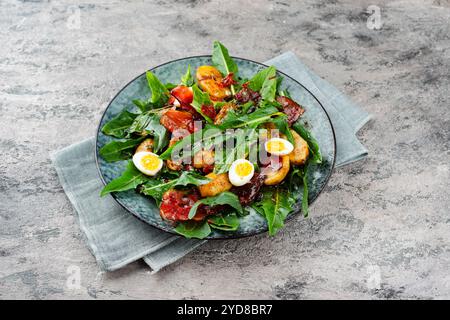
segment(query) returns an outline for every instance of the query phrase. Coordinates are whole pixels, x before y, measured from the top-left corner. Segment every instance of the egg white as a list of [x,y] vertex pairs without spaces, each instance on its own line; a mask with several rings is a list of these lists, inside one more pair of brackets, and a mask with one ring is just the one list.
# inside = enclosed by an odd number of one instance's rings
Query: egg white
[[[234,161],[230,167],[228,174],[229,179],[232,185],[237,186],[242,186],[248,183],[254,175],[254,168],[253,164],[249,161],[245,159],[238,159]],[[251,165],[251,172],[247,175],[243,176],[239,176],[236,172],[236,168],[239,163],[247,163]]]
[[[137,152],[139,153],[135,153],[132,160],[136,168],[145,175],[152,176],[156,175],[161,169],[163,165],[163,161],[155,154],[151,152]],[[150,154],[155,156],[158,157],[158,164],[157,168],[153,170],[149,170],[144,167],[141,162],[142,158],[147,155],[149,155]]]
[[[265,150],[270,153],[274,155],[285,155],[289,154],[293,151],[294,147],[288,140],[281,138],[271,138],[265,142]],[[277,141],[282,143],[284,147],[284,149],[280,151],[269,151],[268,148],[268,144],[273,141]]]

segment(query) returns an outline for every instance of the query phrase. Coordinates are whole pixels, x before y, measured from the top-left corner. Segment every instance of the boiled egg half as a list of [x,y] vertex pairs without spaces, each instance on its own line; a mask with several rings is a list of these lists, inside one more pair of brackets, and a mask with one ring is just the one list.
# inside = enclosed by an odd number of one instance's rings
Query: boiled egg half
[[265,142],[265,150],[269,153],[275,155],[286,155],[292,152],[294,148],[294,146],[288,140],[281,138],[271,138]]
[[155,154],[151,152],[137,152],[133,157],[133,162],[136,168],[145,175],[152,176],[156,175],[161,169],[163,165],[163,161]]
[[253,164],[249,161],[245,159],[236,159],[232,164],[228,173],[229,180],[233,186],[241,186],[246,184],[250,181],[254,174],[254,168]]

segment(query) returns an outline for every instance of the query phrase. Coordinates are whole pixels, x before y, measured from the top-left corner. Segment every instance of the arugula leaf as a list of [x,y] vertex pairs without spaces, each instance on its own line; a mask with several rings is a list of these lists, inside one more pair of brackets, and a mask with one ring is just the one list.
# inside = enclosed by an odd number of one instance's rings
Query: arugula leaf
[[209,225],[206,221],[199,222],[191,221],[186,221],[188,222],[179,223],[177,227],[174,229],[177,233],[186,237],[187,238],[194,238],[203,239],[208,236],[211,232],[211,229]]
[[113,162],[127,159],[132,158],[135,147],[143,141],[146,137],[140,137],[140,138],[124,140],[115,140],[110,142],[105,145],[99,150],[99,154],[100,154],[102,158],[108,162]]
[[254,106],[254,102],[252,101],[248,101],[250,102],[245,103],[241,106],[240,113],[241,114],[247,114],[250,109]]
[[320,148],[317,141],[312,135],[303,125],[298,122],[297,122],[292,125],[292,127],[308,144],[309,149],[312,155],[312,157],[310,157],[308,161],[315,164],[319,164],[322,163],[322,156],[320,150]]
[[[307,176],[309,161],[302,167],[296,167],[291,171],[289,179],[289,187],[292,199],[298,199],[300,196],[300,192],[302,195],[302,212],[305,218],[307,217],[309,212],[309,205],[308,198],[309,194],[308,187]],[[296,175],[300,178],[300,180],[294,181]]]
[[[218,41],[214,41],[213,47],[212,60],[214,66],[221,72],[223,76],[227,76],[229,73],[233,73],[236,77],[238,73],[238,68],[235,62],[229,55],[227,48],[222,44]],[[230,88],[233,95],[235,94],[235,89],[233,84]]]
[[269,67],[269,70],[263,83],[260,91],[261,97],[264,100],[270,101],[274,101],[276,96],[277,86],[277,82],[276,69],[273,67]]
[[267,68],[260,71],[253,76],[249,81],[249,88],[255,91],[260,91],[263,86],[263,84],[268,77],[269,74],[274,74],[273,70],[275,70],[275,67],[271,66]]
[[134,99],[133,101],[132,99],[133,104],[134,104],[139,108],[141,112],[145,112],[149,110],[154,108],[155,106],[154,104],[148,101],[146,101],[138,99]]
[[241,116],[232,110],[228,112],[221,125],[215,126],[208,124],[205,128],[185,137],[165,150],[159,157],[164,160],[170,159],[174,151],[179,151],[190,148],[190,152],[185,156],[187,157],[191,156],[201,150],[203,145],[210,143],[214,140],[214,145],[218,145],[229,139],[234,137],[234,135],[227,135],[221,130],[230,129],[235,129],[247,126],[250,128],[254,128],[263,123],[273,121],[274,117],[279,116],[285,116],[281,111],[280,113],[276,107],[268,107],[263,109],[259,108],[255,112]]
[[282,83],[284,79],[283,77],[279,76],[278,76],[276,80],[277,81],[276,86],[276,91],[279,92],[280,92],[280,88]]
[[149,178],[140,172],[134,165],[132,161],[129,161],[126,169],[121,176],[113,180],[106,185],[101,191],[100,196],[103,196],[109,193],[114,192],[124,191],[136,188],[139,185],[147,181]]
[[253,204],[252,207],[259,213],[266,218],[268,226],[270,236],[273,236],[284,226],[284,222],[289,213],[293,210],[292,206],[293,206],[295,200],[289,196],[287,192],[279,187],[277,187],[272,190],[268,190],[263,192],[263,197],[261,201]]
[[168,83],[164,84],[165,88],[170,91],[171,90],[178,86],[177,84],[171,83]]
[[200,204],[212,206],[217,205],[229,205],[238,211],[238,212],[243,213],[243,209],[239,201],[238,196],[231,192],[226,191],[221,193],[216,196],[204,198],[197,201],[192,207],[189,212],[188,218],[191,219],[194,217]]
[[187,158],[192,156],[202,149],[205,146],[212,145],[213,140],[215,145],[217,145],[225,141],[231,137],[231,135],[225,135],[223,131],[219,130],[216,126],[207,124],[203,129],[195,132],[187,136],[180,140],[175,144],[166,149],[160,156],[161,159],[166,160],[170,159],[174,151],[179,151],[188,149],[191,151],[186,154],[182,156]]
[[295,142],[293,136],[291,132],[287,121],[287,116],[285,115],[284,115],[274,118],[272,122],[279,131],[286,136],[290,143],[291,142],[294,146]]
[[138,115],[125,110],[119,114],[107,123],[102,127],[102,132],[107,135],[113,136],[117,138],[124,138],[127,134],[127,129],[130,127],[134,120]]
[[225,117],[222,122],[219,126],[222,129],[238,128],[246,126],[250,128],[253,128],[263,123],[271,121],[272,117],[284,115],[276,108],[271,106],[264,108],[259,108],[255,111],[251,113],[247,114],[240,115],[234,110],[230,110]]
[[166,182],[158,179],[152,179],[148,181],[141,187],[140,192],[144,194],[152,197],[159,203],[161,202],[163,194],[170,189],[179,186],[183,186],[192,185],[196,186],[200,185],[205,184],[211,181],[210,179],[206,177],[196,173],[188,171],[184,171],[178,178]]
[[169,95],[169,91],[151,71],[147,71],[146,74],[147,81],[150,89],[152,93],[151,100],[152,103],[164,104],[168,99]]
[[190,64],[189,66],[188,64],[188,68],[185,74],[182,76],[181,81],[182,84],[189,87],[193,85],[194,84],[194,80],[191,74]]
[[244,129],[246,130],[239,129],[234,133],[235,143],[232,150],[226,149],[227,153],[224,155],[225,159],[222,159],[215,164],[214,171],[217,174],[228,172],[233,162],[237,159],[243,158],[247,158],[249,154],[252,147],[257,144],[258,140],[258,133],[256,129]]
[[309,195],[307,177],[308,165],[304,167],[303,171],[303,175],[302,179],[303,183],[303,187],[302,206],[302,210],[304,217],[307,217],[309,213],[309,204],[308,197]]
[[148,112],[147,113],[143,113],[136,117],[136,118],[130,127],[128,131],[129,134],[136,132],[141,133],[144,131],[154,137],[153,153],[157,153],[169,144],[169,137],[168,132],[166,128],[160,124],[160,115],[156,113]]
[[291,95],[288,89],[285,89],[278,92],[279,97],[280,96],[284,96],[288,98],[292,99]]
[[215,229],[226,231],[236,231],[240,225],[240,221],[238,217],[235,213],[231,213],[233,214],[221,215],[216,215],[210,216],[207,220],[210,226],[211,227]]
[[205,105],[213,105],[213,104],[208,93],[204,92],[198,88],[198,86],[194,84],[192,87],[193,93],[193,101],[191,104],[198,113],[202,115],[207,122],[212,124],[213,120],[207,116],[202,112],[202,106]]

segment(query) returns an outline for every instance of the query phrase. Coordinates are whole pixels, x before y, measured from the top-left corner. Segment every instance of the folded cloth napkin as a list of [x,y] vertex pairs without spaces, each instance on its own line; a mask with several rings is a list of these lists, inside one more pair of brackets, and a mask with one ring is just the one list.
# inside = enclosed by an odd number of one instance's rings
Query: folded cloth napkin
[[[90,138],[81,142],[52,153],[51,157],[65,192],[77,212],[80,227],[86,238],[87,244],[95,257],[101,269],[110,271],[118,269],[132,262],[142,258],[150,267],[153,273],[181,258],[205,242],[201,240],[189,239],[169,234],[152,227],[137,219],[126,211],[110,196],[99,198],[99,192],[104,187],[98,175],[94,157],[95,139]],[[266,64],[275,66],[301,83],[317,97],[329,114],[335,130],[337,147],[336,166],[341,166],[360,159],[367,155],[367,151],[354,135],[370,118],[369,114],[359,108],[333,86],[309,70],[291,51],[270,60]]]

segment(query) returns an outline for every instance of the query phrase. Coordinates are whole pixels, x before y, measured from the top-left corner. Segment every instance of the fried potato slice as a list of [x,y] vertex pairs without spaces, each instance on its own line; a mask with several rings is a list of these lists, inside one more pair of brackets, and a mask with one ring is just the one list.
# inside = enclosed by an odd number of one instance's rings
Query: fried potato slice
[[148,138],[146,139],[140,143],[135,151],[135,153],[142,152],[153,152],[153,144],[154,142],[152,138]]
[[290,162],[295,165],[303,165],[306,161],[308,158],[309,154],[309,150],[307,142],[294,130],[292,129],[290,130],[294,139],[294,149],[289,155]]
[[200,88],[209,94],[211,99],[215,101],[221,101],[230,96],[231,92],[229,88],[223,86],[222,83],[223,77],[221,73],[214,66],[208,66],[204,65],[206,66],[201,66],[197,68],[196,75],[197,80]]
[[272,171],[266,172],[266,177],[264,181],[265,186],[266,185],[275,185],[281,183],[287,175],[289,171],[290,167],[290,164],[289,155],[284,155],[286,156],[281,156],[281,168],[275,171]]
[[232,184],[230,182],[228,178],[228,174],[227,173],[223,173],[218,175],[214,173],[209,174],[205,176],[213,180],[208,183],[203,185],[198,186],[198,188],[202,197],[210,197],[215,196],[222,192],[230,190],[232,188]]

